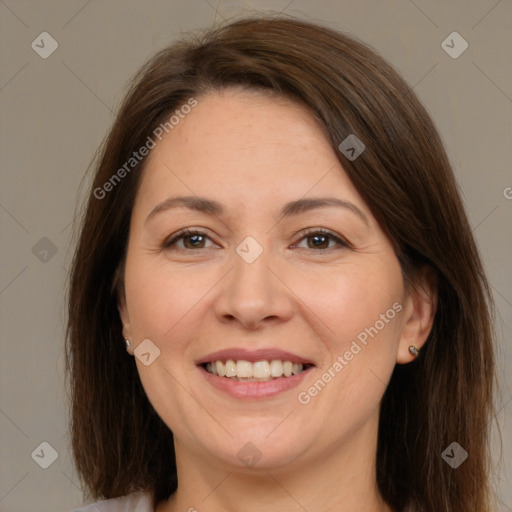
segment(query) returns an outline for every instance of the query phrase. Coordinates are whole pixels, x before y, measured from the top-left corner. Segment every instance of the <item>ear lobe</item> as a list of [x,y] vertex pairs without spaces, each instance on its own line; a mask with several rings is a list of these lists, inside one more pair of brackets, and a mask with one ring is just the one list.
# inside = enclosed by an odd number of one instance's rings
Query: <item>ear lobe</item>
[[[129,354],[133,355],[133,339],[131,329],[131,325],[124,292],[120,292],[118,295],[118,301],[117,305],[123,327],[122,332],[124,338],[123,342],[127,344],[126,345],[126,350]],[[126,341],[127,340],[131,343],[126,343]]]
[[123,336],[128,337],[129,323],[130,325],[129,319],[129,315],[127,309],[126,303],[126,299],[124,295],[123,295],[118,298],[117,305],[123,327]]
[[117,306],[123,327],[122,333],[125,338],[130,339],[131,333],[131,326],[130,319],[127,306],[126,297],[123,285],[119,285],[116,290],[117,300]]
[[418,270],[413,282],[409,289],[404,310],[404,324],[402,330],[397,357],[397,364],[405,364],[409,363],[415,359],[414,355],[410,352],[409,347],[414,346],[419,352],[424,345],[432,329],[437,308],[437,276],[434,270],[430,266],[425,266]]

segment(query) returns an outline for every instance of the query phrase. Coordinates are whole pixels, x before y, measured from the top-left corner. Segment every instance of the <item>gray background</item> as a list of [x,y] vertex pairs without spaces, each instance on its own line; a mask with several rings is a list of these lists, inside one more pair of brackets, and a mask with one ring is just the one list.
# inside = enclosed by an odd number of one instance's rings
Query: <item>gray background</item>
[[[277,0],[259,1],[194,0],[186,1],[99,0],[47,1],[0,0],[1,29],[0,104],[2,165],[0,220],[2,247],[0,282],[1,322],[0,415],[0,511],[66,511],[81,503],[82,496],[69,454],[63,372],[63,332],[66,319],[64,293],[72,249],[72,221],[76,204],[85,191],[78,188],[96,149],[109,128],[128,79],[149,56],[188,30],[206,28],[221,20],[259,10],[284,11],[294,15],[323,22],[354,35],[372,45],[400,71],[424,103],[440,131],[455,170],[497,303],[498,355],[501,391],[496,399],[503,436],[503,454],[494,456],[499,465],[496,485],[501,498],[500,510],[512,510],[512,378],[511,328],[512,324],[511,234],[512,184],[511,164],[512,72],[510,60],[512,11],[511,0],[447,1],[394,0],[334,1]],[[457,59],[448,55],[440,44],[456,30],[470,45]],[[45,30],[58,42],[58,49],[45,60],[30,45]],[[46,440],[59,454],[53,465],[44,470],[36,462],[49,461],[49,451],[39,458],[32,454]]]

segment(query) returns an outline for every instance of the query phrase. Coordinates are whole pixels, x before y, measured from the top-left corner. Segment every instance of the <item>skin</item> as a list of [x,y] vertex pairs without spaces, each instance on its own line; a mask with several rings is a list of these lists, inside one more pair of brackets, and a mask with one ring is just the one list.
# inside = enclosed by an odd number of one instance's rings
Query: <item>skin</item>
[[[174,434],[179,484],[176,493],[158,506],[157,512],[196,510],[227,511],[391,511],[379,495],[376,483],[375,463],[380,402],[395,365],[411,362],[410,344],[420,349],[430,332],[435,311],[435,293],[427,272],[419,272],[414,289],[405,288],[399,264],[390,242],[347,176],[318,122],[301,105],[252,91],[230,89],[197,97],[198,105],[150,152],[132,215],[123,289],[119,298],[119,308],[131,355],[143,339],[149,339],[162,351],[149,367],[136,358],[137,369],[150,402]],[[221,393],[208,383],[193,361],[212,352],[233,347],[252,349],[276,347],[314,361],[315,367],[298,387],[266,400],[240,400]],[[312,386],[350,347],[358,334],[374,324],[396,302],[403,307],[308,404],[300,404],[296,395]],[[206,197],[221,202],[227,211],[219,217],[181,207],[146,218],[158,203],[177,195]],[[336,197],[352,203],[365,215],[367,223],[348,208],[325,207],[280,220],[279,210],[288,201],[325,196]],[[234,250],[249,235],[263,247],[263,253],[249,265]],[[257,447],[262,456],[254,467],[245,467],[236,454],[248,441]],[[201,230],[207,237],[180,239],[174,246],[163,248],[164,241],[185,227]],[[323,228],[351,244],[349,248],[328,237],[319,239],[299,233],[306,228]]]

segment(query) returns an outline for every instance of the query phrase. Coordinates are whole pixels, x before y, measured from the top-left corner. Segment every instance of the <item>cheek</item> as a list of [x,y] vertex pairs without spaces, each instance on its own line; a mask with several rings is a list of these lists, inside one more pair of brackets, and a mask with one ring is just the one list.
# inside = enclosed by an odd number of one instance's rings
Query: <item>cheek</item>
[[328,359],[320,370],[313,387],[303,390],[302,403],[311,399],[314,408],[323,409],[335,425],[347,422],[346,411],[351,411],[353,419],[358,418],[363,421],[373,414],[381,399],[395,365],[401,326],[401,316],[403,293],[401,272],[398,261],[389,258],[387,265],[379,264],[349,265],[317,281],[315,311],[329,327],[328,335],[322,340],[328,354]]
[[126,279],[126,291],[128,299],[130,318],[136,337],[141,338],[147,337],[153,340],[158,344],[162,343],[173,331],[186,324],[183,320],[198,302],[204,292],[203,286],[188,277],[189,273],[173,271],[160,264],[149,263],[142,259],[138,261],[134,260],[132,265],[127,264]]
[[173,431],[181,433],[182,437],[188,437],[188,430],[193,431],[193,423],[196,417],[201,415],[201,410],[194,408],[195,401],[190,399],[189,394],[182,391],[187,385],[187,375],[192,368],[182,363],[183,359],[189,360],[190,340],[196,338],[196,332],[201,324],[197,315],[200,308],[200,300],[215,281],[210,284],[189,268],[185,273],[169,268],[168,262],[155,264],[154,258],[142,258],[127,261],[125,284],[129,307],[130,318],[136,343],[148,338],[157,345],[162,353],[149,367],[137,362],[138,373],[149,400],[160,416]]
[[[399,265],[391,260],[384,266],[380,260],[378,265],[369,257],[366,261],[348,262],[336,267],[326,265],[313,271],[302,272],[288,268],[284,270],[286,281],[305,308],[298,303],[296,309],[300,318],[295,318],[295,322],[306,322],[317,325],[324,343],[336,350],[336,355],[345,351],[345,346],[367,328],[371,327],[401,296],[401,275]],[[187,267],[174,267],[167,261],[155,263],[154,258],[136,257],[126,263],[126,289],[134,334],[137,339],[149,338],[164,344],[171,336],[173,343],[165,349],[177,350],[180,344],[179,339],[186,336],[186,332],[201,324],[196,315],[203,317],[207,304],[211,309],[215,294],[214,286],[218,284],[223,274],[222,268],[194,264]],[[207,297],[209,291],[212,295]]]
[[181,373],[190,370],[181,364],[174,364],[180,360],[191,360],[195,345],[193,341],[202,338],[209,327],[204,323],[211,320],[212,300],[214,300],[216,289],[226,271],[221,265],[177,264],[150,255],[139,257],[127,262],[126,275],[126,290],[133,333],[136,342],[148,338],[156,344],[165,355],[161,362],[165,361],[166,366]]
[[364,343],[365,333],[369,338],[368,329],[374,335],[375,339],[396,339],[399,330],[398,311],[402,295],[402,279],[399,265],[391,260],[388,265],[348,265],[337,272],[332,272],[322,280],[316,281],[314,297],[316,311],[330,328],[330,346],[336,350],[336,355],[349,349],[351,342],[359,338]]
[[355,432],[376,413],[396,363],[396,356],[401,325],[401,273],[373,273],[370,268],[360,269],[352,268],[350,272],[338,273],[336,278],[319,282],[325,286],[326,293],[317,292],[318,298],[314,310],[329,327],[329,333],[321,340],[328,355],[311,386],[299,389],[298,401],[311,413],[325,418],[328,429],[334,437],[343,431],[347,434]]

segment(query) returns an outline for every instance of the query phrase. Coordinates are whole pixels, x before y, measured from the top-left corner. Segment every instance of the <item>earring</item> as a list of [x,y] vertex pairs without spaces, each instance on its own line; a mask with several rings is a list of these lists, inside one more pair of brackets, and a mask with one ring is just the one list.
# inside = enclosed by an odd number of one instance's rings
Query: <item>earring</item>
[[410,346],[409,349],[409,351],[415,358],[418,357],[419,353],[418,349],[414,346]]
[[130,347],[130,341],[127,339],[125,339],[126,348]]

